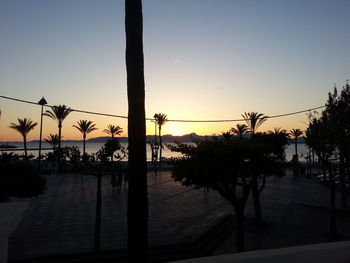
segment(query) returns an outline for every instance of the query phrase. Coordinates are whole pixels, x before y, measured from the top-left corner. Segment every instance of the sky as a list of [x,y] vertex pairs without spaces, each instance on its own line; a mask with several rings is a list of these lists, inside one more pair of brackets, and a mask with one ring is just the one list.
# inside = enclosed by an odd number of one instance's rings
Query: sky
[[[335,84],[340,90],[350,76],[350,29],[349,22],[350,0],[255,0],[143,0],[146,115],[151,118],[155,113],[165,113],[169,119],[204,120],[241,119],[244,112],[256,111],[269,116],[303,110],[324,105]],[[124,0],[0,0],[0,95],[36,102],[43,96],[50,105],[64,104],[75,109],[127,116],[128,112],[125,59]],[[20,103],[0,98],[0,142],[21,140],[21,136],[7,126],[19,118],[29,118],[40,124],[40,106]],[[93,120],[99,129],[88,135],[88,138],[107,135],[102,132],[108,124],[119,125],[125,130],[122,136],[127,136],[127,120],[72,112],[63,123],[63,139],[82,139],[79,131],[71,126],[81,119]],[[202,135],[220,134],[238,123],[178,123],[170,121],[163,126],[163,134],[183,135],[193,132]],[[293,128],[305,129],[307,125],[306,113],[282,118],[270,119],[261,126],[261,131],[279,127],[289,130]],[[57,132],[57,126],[54,120],[44,117],[43,137]],[[40,138],[38,127],[27,136],[29,140]],[[154,134],[154,124],[147,122],[147,134]]]

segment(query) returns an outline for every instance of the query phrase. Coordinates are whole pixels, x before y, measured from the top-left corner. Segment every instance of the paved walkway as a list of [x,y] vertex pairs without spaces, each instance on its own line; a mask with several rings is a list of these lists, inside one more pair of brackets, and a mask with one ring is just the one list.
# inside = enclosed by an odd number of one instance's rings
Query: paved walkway
[[[96,177],[87,175],[74,174],[48,175],[48,192],[42,196],[31,200],[30,205],[19,227],[9,239],[9,260],[32,257],[68,253],[75,253],[93,251],[94,247],[94,232],[96,189]],[[148,176],[149,206],[149,221],[150,245],[164,245],[187,241],[199,235],[211,222],[233,209],[215,192],[206,192],[184,187],[172,180],[170,172],[158,172],[158,176],[150,172]],[[119,190],[112,191],[110,176],[104,176],[102,183],[102,213],[101,236],[101,250],[109,250],[126,248],[127,232],[126,218],[127,200],[127,192],[124,186]]]
[[[9,239],[9,260],[40,256],[93,251],[96,190],[96,177],[92,176],[76,174],[48,175],[48,191],[43,196],[31,200],[30,205],[19,227]],[[329,241],[327,236],[329,215],[326,209],[313,208],[298,205],[302,203],[328,206],[328,191],[322,186],[312,180],[302,177],[298,178],[288,175],[282,178],[268,178],[265,190],[261,193],[263,217],[267,224],[263,227],[257,227],[251,222],[254,217],[252,204],[249,200],[246,212],[246,233],[247,249],[262,249],[322,242]],[[214,191],[208,192],[186,188],[171,180],[171,172],[159,172],[156,177],[151,171],[148,175],[149,195],[149,217],[150,245],[162,245],[188,241],[197,236],[219,217],[227,213],[234,213],[232,207]],[[105,176],[102,183],[102,208],[101,249],[108,250],[126,248],[126,207],[127,195],[126,188],[122,187],[120,191],[113,191],[110,182],[110,176]],[[213,255],[228,253],[235,251],[235,236],[233,231],[218,248],[213,251]],[[338,219],[338,228],[344,239],[350,239],[350,215],[340,215]]]

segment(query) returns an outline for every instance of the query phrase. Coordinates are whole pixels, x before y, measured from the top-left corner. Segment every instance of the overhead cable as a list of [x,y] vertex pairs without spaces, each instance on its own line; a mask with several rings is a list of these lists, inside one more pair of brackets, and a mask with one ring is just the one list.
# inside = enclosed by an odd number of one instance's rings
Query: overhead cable
[[[243,119],[232,119],[210,120],[190,120],[172,119],[168,119],[167,122],[173,122],[194,123],[207,123],[238,122],[245,121],[244,117]],[[324,106],[320,106],[303,110],[287,113],[275,115],[267,116],[265,117],[269,119],[276,118],[290,116],[317,110],[324,108],[326,106],[322,105]],[[95,112],[76,109],[71,109],[72,111],[82,113],[95,115],[112,117],[119,118],[128,119],[128,117],[126,116],[111,114]],[[0,98],[26,103],[31,104],[38,105],[38,103],[10,97],[0,95]],[[154,118],[146,118],[146,120],[153,121],[154,121]],[[54,107],[51,105],[43,105],[46,107]]]

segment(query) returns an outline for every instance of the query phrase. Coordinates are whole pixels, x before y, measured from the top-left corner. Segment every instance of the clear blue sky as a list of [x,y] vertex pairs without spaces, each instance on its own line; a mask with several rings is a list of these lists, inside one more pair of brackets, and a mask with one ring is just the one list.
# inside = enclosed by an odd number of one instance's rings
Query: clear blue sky
[[[166,113],[170,119],[238,119],[244,111],[256,111],[271,115],[315,107],[324,104],[335,82],[340,89],[350,75],[350,27],[349,22],[350,0],[326,1],[314,1],[302,0],[290,1],[178,0],[144,0],[144,40],[147,116],[151,117],[156,112]],[[127,115],[124,16],[124,0],[0,0],[0,95],[36,101],[44,96],[50,104],[65,104],[73,108],[123,115]],[[39,122],[40,108],[11,102],[0,99],[2,114],[0,122],[0,140],[8,140],[18,136],[7,127],[19,117],[29,117]],[[236,123],[200,125],[167,123],[164,129],[165,133],[187,133],[192,131],[202,134],[220,133]],[[100,129],[94,136],[99,136],[107,123],[117,124],[127,129],[125,121],[75,114],[66,121],[64,138],[68,139],[81,136],[71,126],[79,119],[89,119],[95,121]],[[291,118],[270,120],[264,125],[267,130],[277,126],[289,129],[305,127],[305,114]],[[53,120],[45,120],[48,126],[43,135],[56,132]],[[154,131],[149,124],[149,134]]]

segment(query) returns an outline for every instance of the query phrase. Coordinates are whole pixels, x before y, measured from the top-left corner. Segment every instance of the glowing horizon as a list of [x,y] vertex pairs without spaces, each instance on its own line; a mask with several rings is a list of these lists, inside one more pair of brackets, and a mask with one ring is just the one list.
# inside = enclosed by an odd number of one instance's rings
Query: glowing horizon
[[[245,123],[244,121],[228,122],[176,122],[170,121],[176,119],[195,120],[195,118],[189,118],[185,119],[184,116],[168,116],[169,121],[162,126],[162,135],[169,135],[180,136],[192,133],[204,136],[207,135],[217,135],[227,131],[238,123]],[[87,139],[109,135],[102,131],[106,128],[108,124],[118,125],[124,129],[120,137],[127,137],[127,120],[119,118],[92,115],[73,111],[63,122],[62,131],[63,140],[81,140],[82,136],[80,132],[72,126],[79,120],[84,119],[94,121],[98,129],[87,135]],[[17,117],[13,114],[5,114],[0,121],[0,142],[22,141],[22,137],[19,133],[8,127],[12,121],[16,124],[18,118],[30,117],[33,121],[38,123],[37,127],[29,133],[28,140],[39,140],[40,114],[41,106],[25,104],[11,101],[9,103],[12,107],[3,107],[2,112],[11,111],[13,107],[20,109],[27,114],[22,114]],[[259,131],[267,131],[279,127],[288,131],[294,128],[306,129],[307,123],[306,113],[278,118],[269,119],[260,127]],[[57,123],[49,117],[43,117],[43,140],[50,134],[57,134],[58,130]],[[153,121],[146,121],[147,135],[155,135],[155,127]],[[237,114],[234,118],[230,118],[227,114],[223,119],[242,119],[241,114]],[[44,107],[44,111],[48,109],[48,107]],[[91,109],[85,109],[90,112]],[[205,119],[196,119],[200,121]],[[158,134],[158,126],[157,131]]]

